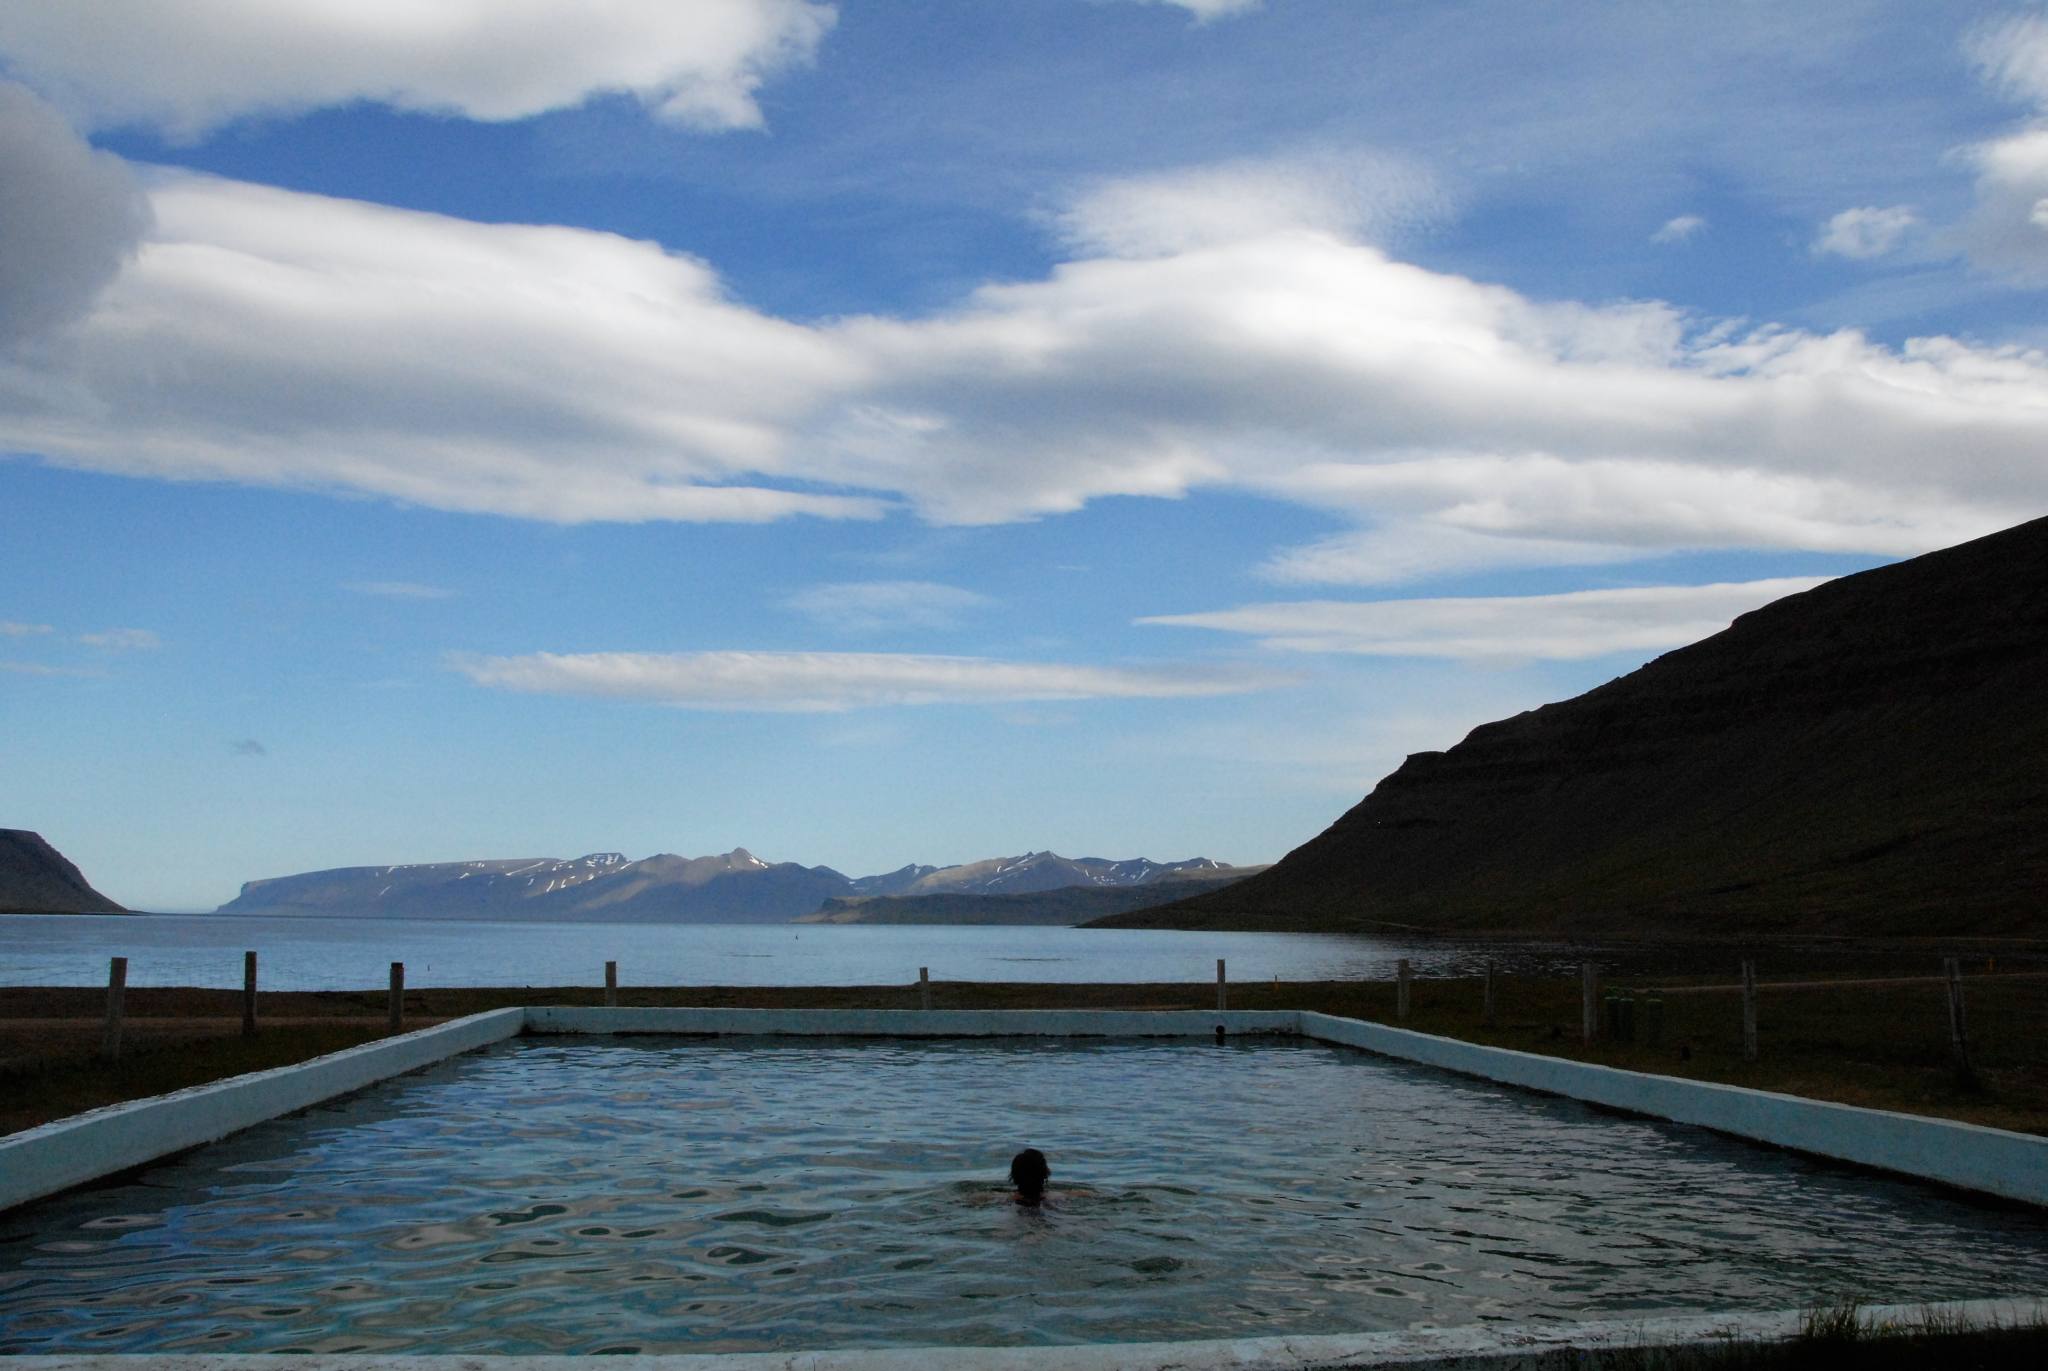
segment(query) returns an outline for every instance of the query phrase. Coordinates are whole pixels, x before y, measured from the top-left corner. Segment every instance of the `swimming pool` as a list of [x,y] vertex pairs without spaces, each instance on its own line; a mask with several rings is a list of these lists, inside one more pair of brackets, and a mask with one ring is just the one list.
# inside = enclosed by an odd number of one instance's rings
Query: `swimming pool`
[[[2034,1211],[1971,1203],[1937,1190],[1317,1044],[1061,1040],[954,1041],[519,1039],[243,1134],[127,1180],[0,1215],[0,1352],[337,1351],[485,1352],[726,1351],[838,1346],[1038,1344],[1312,1333],[1796,1305],[1838,1296],[1917,1302],[2048,1288],[2048,1224]],[[1007,1203],[999,1178],[1012,1150],[1031,1143],[1052,1157],[1056,1203],[1037,1213]]]

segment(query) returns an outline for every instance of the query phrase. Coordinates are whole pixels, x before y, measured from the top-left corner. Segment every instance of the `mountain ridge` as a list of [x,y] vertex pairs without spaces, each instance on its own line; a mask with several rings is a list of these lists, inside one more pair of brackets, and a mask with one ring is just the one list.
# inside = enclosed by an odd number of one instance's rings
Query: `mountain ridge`
[[823,909],[830,900],[867,901],[902,896],[974,896],[1034,894],[1074,887],[1121,889],[1235,870],[1205,857],[1165,863],[1140,859],[1065,858],[1048,851],[942,867],[913,864],[880,875],[852,878],[828,867],[766,862],[742,847],[727,853],[693,858],[663,852],[635,861],[613,851],[571,859],[519,858],[326,869],[252,881],[215,912],[362,915],[397,917],[665,922],[787,922]]
[[0,914],[49,914],[82,913],[125,914],[130,912],[92,888],[79,869],[36,832],[29,830],[0,828]]
[[2040,703],[2048,673],[2048,518],[1967,543],[1826,583],[1741,616],[1727,629],[1577,697],[1478,727],[1452,749],[1414,754],[1334,824],[1260,875],[1215,894],[1099,921],[1100,926],[1336,930],[1395,924],[1426,931],[1708,934],[1790,933],[2048,935],[2048,717]]

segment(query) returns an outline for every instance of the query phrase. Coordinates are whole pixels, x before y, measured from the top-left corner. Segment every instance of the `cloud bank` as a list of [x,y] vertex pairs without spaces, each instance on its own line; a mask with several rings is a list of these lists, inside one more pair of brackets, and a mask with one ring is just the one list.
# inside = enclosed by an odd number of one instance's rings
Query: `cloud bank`
[[136,250],[149,223],[149,206],[128,167],[116,157],[91,149],[57,113],[20,85],[0,81],[0,246],[0,348],[44,335],[80,316]]
[[1751,582],[1593,590],[1538,596],[1415,599],[1372,602],[1313,601],[1258,604],[1225,611],[1144,618],[1142,624],[1205,628],[1256,636],[1265,647],[1287,651],[1508,662],[1585,659],[1620,652],[1660,651],[1689,644],[1725,629],[1734,618],[1784,596],[1812,589],[1826,578],[1786,578]]
[[[1242,215],[1225,211],[1255,169],[1238,163],[1089,189],[1063,223],[1081,255],[1040,279],[983,287],[937,314],[793,323],[730,298],[711,265],[656,245],[580,229],[479,223],[175,172],[151,176],[154,224],[132,261],[28,361],[0,369],[0,444],[62,464],[140,476],[341,490],[445,509],[558,522],[878,517],[902,507],[935,524],[995,524],[1061,514],[1108,496],[1178,497],[1202,488],[1247,491],[1329,512],[1347,531],[1275,554],[1266,571],[1279,581],[1374,585],[1477,567],[1613,562],[1678,548],[1796,548],[1906,556],[2016,523],[2048,499],[2048,355],[1936,336],[1887,347],[1849,329],[1829,334],[1699,319],[1661,301],[1555,302],[1404,262],[1360,238],[1343,193],[1316,191]],[[1321,185],[1299,160],[1278,163],[1273,184]]]
[[470,0],[352,0],[346,4],[280,4],[273,0],[67,0],[0,6],[0,46],[13,70],[89,128],[146,123],[187,139],[237,117],[369,101],[404,109],[503,121],[576,105],[599,94],[630,93],[664,120],[707,129],[750,128],[763,122],[754,92],[775,73],[809,60],[836,20],[835,8],[802,0]]
[[479,685],[520,692],[630,700],[703,710],[822,712],[884,706],[1200,697],[1244,693],[1287,683],[1288,678],[1266,673],[1196,666],[1125,668],[907,654],[718,651],[686,653],[538,653],[520,656],[456,655],[450,664]]

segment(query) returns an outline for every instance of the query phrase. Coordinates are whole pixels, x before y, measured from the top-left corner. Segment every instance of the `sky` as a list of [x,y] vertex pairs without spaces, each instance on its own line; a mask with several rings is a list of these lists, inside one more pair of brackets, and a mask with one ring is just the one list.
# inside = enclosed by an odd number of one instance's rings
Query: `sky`
[[0,7],[0,826],[39,830],[111,897],[138,909],[212,909],[248,880],[331,866],[549,855],[751,852],[858,875],[1022,852],[1266,863],[1315,835],[1412,752],[1450,747],[1475,725],[1582,692],[1782,595],[2048,513],[2048,7],[1917,2],[1461,4],[1460,0],[355,0],[40,0]]

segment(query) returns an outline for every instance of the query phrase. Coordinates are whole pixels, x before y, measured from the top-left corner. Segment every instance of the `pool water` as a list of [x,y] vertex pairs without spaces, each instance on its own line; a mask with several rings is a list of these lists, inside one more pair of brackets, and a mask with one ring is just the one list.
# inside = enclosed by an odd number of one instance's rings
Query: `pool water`
[[[1308,1042],[692,1040],[518,1039],[252,1131],[125,1180],[0,1215],[0,1352],[277,1351],[468,1353],[731,1351],[843,1346],[1038,1344],[1296,1334],[1799,1305],[1846,1296],[1908,1303],[2048,1289],[2048,1219],[1920,1186]],[[1013,1150],[1041,1147],[1054,1168],[1052,1203],[1036,1211],[1012,1204],[1001,1179]]]

